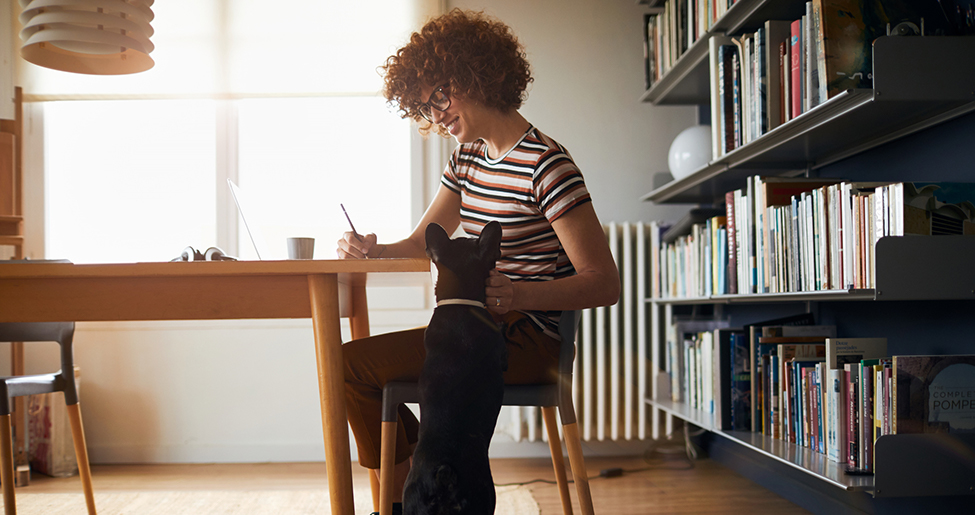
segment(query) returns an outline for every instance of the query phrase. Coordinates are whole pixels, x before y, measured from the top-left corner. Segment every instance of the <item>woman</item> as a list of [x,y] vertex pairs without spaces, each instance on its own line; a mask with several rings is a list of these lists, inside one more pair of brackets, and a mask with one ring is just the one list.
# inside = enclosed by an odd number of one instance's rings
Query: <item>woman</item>
[[[534,127],[518,112],[532,78],[524,51],[507,26],[482,14],[454,10],[429,22],[385,63],[385,95],[403,117],[419,121],[421,133],[436,132],[459,142],[446,167],[438,192],[410,237],[394,243],[378,244],[375,233],[360,237],[348,231],[338,243],[337,253],[340,258],[425,257],[424,230],[429,223],[436,222],[452,233],[459,227],[475,237],[489,221],[498,220],[503,226],[502,257],[484,285],[488,308],[505,332],[509,357],[506,384],[553,383],[557,369],[559,349],[558,322],[561,311],[611,305],[619,299],[619,276],[580,172],[564,148]],[[356,440],[360,464],[375,471],[379,467],[382,387],[391,380],[416,380],[424,360],[423,328],[352,341],[344,346],[348,416]],[[400,499],[419,425],[409,410],[402,407],[397,440],[394,500]]]

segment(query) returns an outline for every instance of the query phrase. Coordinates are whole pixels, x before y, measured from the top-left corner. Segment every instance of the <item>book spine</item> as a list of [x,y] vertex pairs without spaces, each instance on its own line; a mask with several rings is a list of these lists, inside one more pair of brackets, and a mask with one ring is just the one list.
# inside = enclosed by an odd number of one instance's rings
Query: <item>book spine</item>
[[848,388],[847,392],[847,437],[848,447],[847,462],[852,468],[856,468],[859,462],[859,451],[857,443],[859,441],[858,426],[858,395],[857,380],[858,374],[851,364],[844,364],[844,370],[845,380]]
[[743,130],[742,103],[741,78],[742,68],[741,57],[738,52],[733,52],[731,61],[732,77],[732,94],[733,122],[733,144],[732,149],[740,147],[743,143]]
[[727,237],[727,292],[730,294],[738,294],[738,286],[737,265],[738,261],[737,250],[737,237],[735,225],[736,191],[730,191],[725,194],[726,217]]
[[802,21],[800,19],[793,22],[791,26],[791,35],[790,54],[791,72],[790,76],[791,90],[790,96],[791,100],[790,115],[790,119],[797,117],[802,111],[802,82],[803,78],[802,73]]
[[861,364],[860,369],[861,376],[860,379],[861,399],[860,414],[860,468],[866,470],[872,470],[873,426],[873,379],[872,375],[873,367],[869,365],[865,365]]

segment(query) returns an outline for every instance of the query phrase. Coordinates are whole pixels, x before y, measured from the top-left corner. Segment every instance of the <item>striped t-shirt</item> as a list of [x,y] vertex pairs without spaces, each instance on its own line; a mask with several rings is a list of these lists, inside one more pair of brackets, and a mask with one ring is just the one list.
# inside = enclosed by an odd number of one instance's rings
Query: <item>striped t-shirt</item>
[[[496,220],[502,224],[502,256],[497,265],[498,270],[514,281],[547,281],[572,275],[575,271],[551,226],[552,222],[575,207],[591,201],[581,173],[566,150],[554,140],[532,127],[513,148],[497,159],[487,158],[487,144],[480,140],[460,145],[452,154],[442,179],[445,186],[461,195],[461,225],[467,234],[477,237],[488,222]],[[561,311],[531,311],[526,312],[545,333],[558,339],[558,322]]]

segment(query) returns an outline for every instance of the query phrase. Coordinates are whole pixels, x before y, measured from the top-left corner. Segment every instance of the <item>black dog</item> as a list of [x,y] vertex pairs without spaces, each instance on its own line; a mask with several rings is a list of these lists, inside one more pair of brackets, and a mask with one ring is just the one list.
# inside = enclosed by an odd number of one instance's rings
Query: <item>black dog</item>
[[437,267],[438,277],[435,289],[438,304],[425,333],[426,358],[419,378],[420,414],[419,439],[413,455],[413,464],[404,488],[404,515],[479,514],[494,514],[496,496],[488,459],[488,447],[497,422],[503,397],[503,373],[506,368],[507,356],[503,335],[484,306],[486,278],[500,256],[501,227],[498,222],[490,222],[478,238],[460,238],[451,240],[443,228],[436,224],[429,224],[426,230],[427,253]]

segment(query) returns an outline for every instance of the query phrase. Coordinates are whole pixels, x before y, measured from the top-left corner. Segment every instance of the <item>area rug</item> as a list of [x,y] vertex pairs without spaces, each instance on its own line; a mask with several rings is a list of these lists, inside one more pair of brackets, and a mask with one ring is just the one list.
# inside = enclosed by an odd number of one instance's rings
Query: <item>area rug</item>
[[[274,515],[280,514],[297,515],[321,515],[331,513],[327,493],[324,489],[318,490],[213,491],[177,491],[95,492],[96,509],[100,515]],[[79,493],[18,493],[16,497],[18,512],[27,515],[74,515],[87,513],[83,495]],[[540,513],[538,506],[527,487],[498,487],[497,515],[536,515]],[[355,514],[367,514],[373,511],[370,491],[357,491],[355,493]]]

